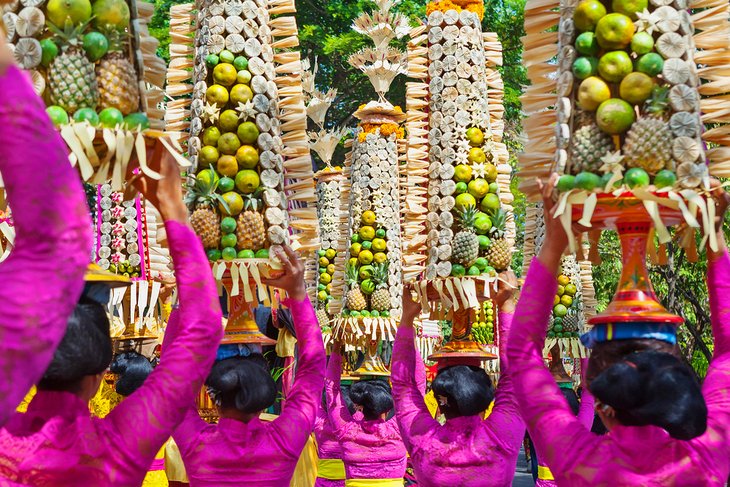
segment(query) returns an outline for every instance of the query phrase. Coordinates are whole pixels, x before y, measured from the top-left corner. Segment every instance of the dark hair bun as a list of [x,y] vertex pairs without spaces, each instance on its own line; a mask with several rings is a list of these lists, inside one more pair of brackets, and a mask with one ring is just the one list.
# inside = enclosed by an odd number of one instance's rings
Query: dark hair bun
[[633,426],[654,425],[664,428],[674,439],[689,440],[703,434],[707,427],[707,408],[700,386],[691,371],[675,356],[667,353],[651,351],[644,351],[626,356],[623,361],[615,363],[597,376],[590,384],[590,389],[597,399],[615,410],[617,419],[624,425]]
[[440,410],[447,418],[476,415],[487,409],[494,398],[494,392],[490,378],[483,369],[475,366],[457,365],[441,369],[431,385],[435,396],[443,396],[446,400],[446,404],[440,406]]
[[115,388],[117,393],[124,396],[129,396],[140,387],[153,370],[153,366],[147,358],[134,351],[128,351],[116,355],[112,361],[110,368],[110,372],[119,375]]
[[38,385],[41,389],[65,391],[74,389],[85,376],[98,374],[105,371],[112,359],[112,345],[107,314],[103,306],[97,302],[82,297],[76,306],[68,320],[65,334],[60,344],[56,350],[52,361]]
[[235,357],[219,361],[214,364],[206,382],[220,401],[220,406],[225,409],[236,409],[244,413],[251,414],[264,410],[274,404],[277,392],[275,383],[268,369],[266,361],[261,354],[253,354],[248,357]]
[[391,410],[394,406],[391,389],[388,383],[382,380],[365,380],[354,383],[351,387],[349,393],[350,398],[354,404],[363,408],[363,415],[366,420],[373,420],[379,418],[382,414]]

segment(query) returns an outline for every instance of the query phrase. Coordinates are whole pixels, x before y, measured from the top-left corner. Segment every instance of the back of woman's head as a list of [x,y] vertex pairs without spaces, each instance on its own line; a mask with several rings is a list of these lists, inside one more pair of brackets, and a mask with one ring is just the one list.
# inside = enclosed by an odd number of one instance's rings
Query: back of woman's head
[[679,356],[679,352],[677,346],[664,341],[652,339],[629,339],[627,340],[613,340],[597,344],[591,351],[591,355],[589,359],[585,377],[586,383],[590,386],[591,381],[602,372],[614,364],[623,360],[627,355],[638,352],[647,351],[663,352],[671,355]]
[[134,351],[128,351],[116,355],[112,361],[110,368],[110,372],[118,375],[115,388],[117,393],[123,396],[129,396],[140,387],[153,370],[153,366],[147,358]]
[[663,428],[675,439],[688,440],[699,436],[705,432],[707,425],[707,408],[699,385],[692,372],[678,358],[671,354],[653,351],[644,351],[628,355],[621,361],[615,363],[594,378],[589,387],[594,396],[602,403],[611,407],[615,412],[616,419],[623,425],[634,426],[654,425]]
[[103,306],[97,302],[82,297],[67,321],[67,327],[64,337],[56,350],[52,361],[38,385],[39,389],[74,392],[79,386],[82,379],[87,376],[99,374],[106,370],[112,359],[112,345],[107,314]]
[[494,393],[491,380],[484,370],[476,366],[456,365],[441,369],[432,383],[432,389],[439,405],[440,411],[448,418],[476,415],[487,409],[494,398]]
[[234,357],[219,361],[214,364],[206,382],[210,393],[217,405],[224,409],[235,409],[243,413],[250,414],[258,413],[274,404],[277,392],[275,383],[268,369],[267,362],[261,354],[253,354],[247,357]]
[[349,396],[354,405],[362,407],[363,416],[367,420],[373,420],[378,418],[383,414],[391,410],[394,406],[391,389],[388,383],[382,380],[364,380],[355,383],[350,387]]

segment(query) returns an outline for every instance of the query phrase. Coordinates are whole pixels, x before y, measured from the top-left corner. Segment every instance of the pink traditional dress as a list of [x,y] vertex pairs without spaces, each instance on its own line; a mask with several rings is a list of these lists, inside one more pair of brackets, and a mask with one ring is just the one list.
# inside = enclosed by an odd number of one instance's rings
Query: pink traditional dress
[[374,420],[358,419],[353,418],[343,400],[340,388],[340,377],[342,366],[342,356],[338,353],[334,353],[330,356],[325,383],[328,407],[328,414],[334,433],[342,448],[346,477],[346,487],[359,487],[367,485],[382,487],[402,486],[406,468],[406,449],[395,417],[387,420],[378,419]]
[[0,77],[0,170],[11,207],[16,235],[13,251],[0,267],[0,427],[4,424],[30,389],[43,375],[65,330],[66,323],[78,300],[84,285],[83,277],[91,254],[91,225],[83,190],[78,176],[69,163],[65,146],[49,120],[42,100],[36,95],[30,82],[20,69],[10,66]]
[[624,486],[634,485],[657,486],[724,486],[730,472],[730,282],[730,258],[726,252],[722,257],[709,261],[708,285],[715,347],[714,356],[703,385],[703,392],[708,408],[708,429],[702,436],[688,441],[674,440],[664,429],[654,426],[616,426],[606,436],[595,435],[573,415],[548,370],[544,367],[541,354],[548,320],[557,286],[556,278],[537,259],[533,260],[520,300],[508,346],[508,358],[515,374],[521,379],[515,383],[521,411],[531,437],[558,484],[574,487],[587,486]]
[[193,401],[189,402],[185,418],[174,432],[173,437],[181,453],[190,482],[191,487],[204,486],[216,487],[235,486],[288,486],[301,453],[313,429],[317,409],[320,402],[323,383],[325,356],[322,337],[315,313],[308,299],[304,297],[303,301],[285,300],[284,304],[291,310],[299,346],[299,359],[294,383],[279,417],[270,422],[255,418],[246,423],[230,418],[221,418],[217,425],[210,425],[199,417]]
[[[466,487],[510,486],[513,478],[525,427],[519,414],[514,393],[515,373],[504,357],[504,338],[500,346],[500,353],[502,372],[491,414],[485,420],[481,415],[467,416],[450,419],[443,425],[433,418],[424,401],[424,389],[418,385],[423,363],[415,348],[414,327],[399,327],[393,352],[392,378],[397,418],[413,463],[419,487],[461,486]],[[508,313],[499,313],[500,336],[507,338],[513,316]]]
[[165,335],[161,362],[139,389],[123,401],[103,419],[90,417],[88,403],[69,392],[39,391],[24,414],[15,414],[0,433],[0,478],[8,479],[7,485],[50,486],[139,486],[161,448],[184,415],[188,404],[196,397],[213,362],[222,334],[222,316],[216,288],[206,256],[198,238],[186,225],[170,220],[165,224],[176,273],[181,308],[172,314]]
[[318,409],[314,429],[314,433],[317,445],[319,460],[315,487],[344,487],[345,483],[345,475],[344,464],[342,460],[342,448],[336,438],[329,417],[324,409],[321,405]]

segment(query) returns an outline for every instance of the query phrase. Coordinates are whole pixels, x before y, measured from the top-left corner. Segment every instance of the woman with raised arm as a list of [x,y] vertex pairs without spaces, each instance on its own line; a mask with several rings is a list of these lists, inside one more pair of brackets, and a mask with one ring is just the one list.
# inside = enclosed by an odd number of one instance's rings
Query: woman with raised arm
[[136,182],[142,193],[160,212],[164,220],[178,284],[180,308],[172,315],[165,334],[161,361],[142,386],[102,419],[90,417],[88,403],[95,393],[113,356],[108,319],[104,307],[98,302],[82,297],[68,321],[66,333],[38,387],[38,392],[25,414],[15,414],[0,432],[0,476],[17,484],[34,486],[45,485],[139,486],[156,455],[183,417],[189,402],[197,396],[215,356],[222,334],[222,315],[215,284],[205,253],[199,240],[187,223],[187,210],[183,203],[179,169],[172,158],[158,142],[150,166],[164,176],[158,181],[142,177]]
[[287,486],[292,478],[298,459],[313,429],[324,380],[325,354],[321,333],[315,313],[307,296],[304,279],[304,264],[290,247],[273,249],[272,254],[282,262],[285,273],[280,278],[263,280],[265,284],[285,290],[289,296],[283,303],[291,310],[297,339],[298,351],[297,368],[293,386],[287,396],[280,416],[271,422],[262,421],[258,415],[275,403],[277,390],[265,360],[260,354],[229,358],[216,362],[206,382],[210,393],[219,410],[221,420],[217,425],[209,425],[198,416],[194,401],[190,400],[185,418],[174,432],[173,437],[179,448],[192,486]]
[[[432,417],[424,401],[425,372],[423,363],[415,347],[414,321],[421,312],[421,305],[413,301],[409,286],[404,290],[403,305],[403,316],[395,341],[392,363],[392,378],[397,418],[413,463],[419,486],[434,486],[457,485],[466,487],[511,486],[524,433],[524,424],[519,415],[514,395],[514,373],[504,356],[504,344],[509,333],[514,305],[509,288],[502,289],[496,298],[496,303],[499,308],[500,362],[502,373],[495,398],[491,381],[484,370],[474,365],[454,365],[440,369],[432,384],[432,389],[439,405],[439,411],[446,416],[446,422],[442,425]],[[495,403],[491,413],[485,420],[482,415],[494,398]],[[510,275],[510,285],[516,284],[515,276]]]
[[562,225],[552,217],[552,190],[557,178],[553,177],[543,194],[547,236],[537,258],[533,260],[522,294],[508,345],[508,360],[520,378],[516,385],[516,392],[530,435],[559,485],[582,486],[610,485],[725,486],[730,468],[730,316],[730,262],[721,229],[729,197],[723,190],[715,189],[713,196],[719,204],[717,233],[722,246],[716,253],[708,248],[708,285],[715,345],[715,354],[701,390],[692,373],[675,355],[645,347],[627,351],[612,362],[589,359],[587,386],[595,397],[597,411],[610,433],[603,436],[594,435],[573,415],[549,372],[543,365],[541,354],[553,298],[557,287],[556,275],[561,257],[569,242]]
[[53,352],[63,337],[66,322],[84,288],[83,278],[91,253],[91,225],[84,194],[78,175],[69,163],[66,147],[46,114],[44,103],[35,93],[28,75],[12,64],[12,56],[0,27],[0,172],[12,211],[16,236],[12,253],[0,266],[0,406],[0,427],[4,424],[30,389],[40,378],[53,357]]
[[388,414],[393,408],[393,400],[390,387],[385,380],[362,380],[353,384],[348,395],[356,410],[364,415],[362,419],[353,417],[344,400],[340,386],[342,364],[341,343],[335,341],[329,361],[325,383],[325,389],[327,397],[328,413],[335,435],[342,448],[346,477],[345,486],[350,487],[359,487],[366,485],[381,487],[402,487],[406,468],[406,451],[395,417],[388,419]]

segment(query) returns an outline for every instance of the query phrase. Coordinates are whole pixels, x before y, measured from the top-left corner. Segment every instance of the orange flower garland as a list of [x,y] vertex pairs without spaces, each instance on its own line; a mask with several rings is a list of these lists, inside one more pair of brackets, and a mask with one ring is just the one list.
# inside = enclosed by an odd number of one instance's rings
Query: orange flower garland
[[438,1],[429,3],[426,8],[426,16],[430,15],[434,11],[440,11],[445,12],[449,10],[453,10],[460,12],[463,10],[467,10],[478,15],[479,19],[482,20],[484,16],[484,5],[482,0],[440,0]]
[[358,137],[359,142],[365,142],[367,134],[374,134],[379,128],[381,136],[388,137],[395,133],[397,139],[401,139],[405,137],[405,133],[404,128],[395,123],[376,124],[368,123],[364,123],[360,125],[362,130]]

